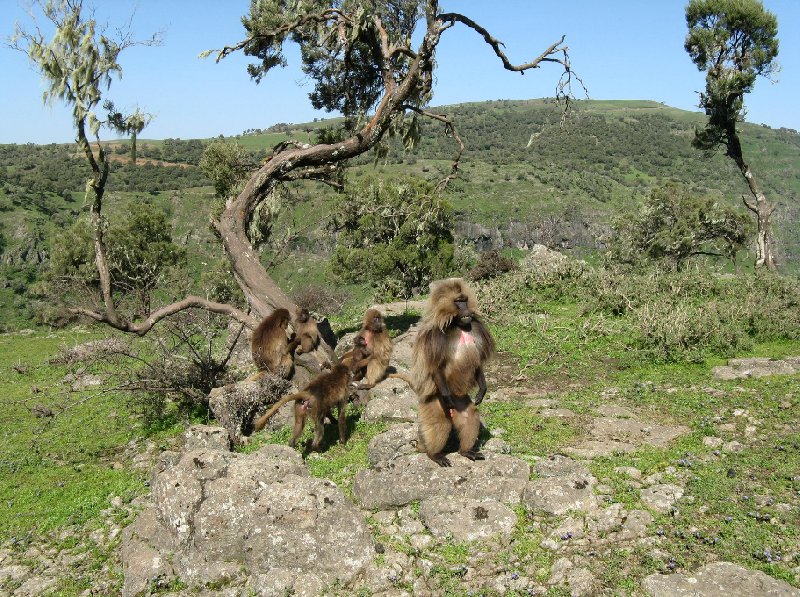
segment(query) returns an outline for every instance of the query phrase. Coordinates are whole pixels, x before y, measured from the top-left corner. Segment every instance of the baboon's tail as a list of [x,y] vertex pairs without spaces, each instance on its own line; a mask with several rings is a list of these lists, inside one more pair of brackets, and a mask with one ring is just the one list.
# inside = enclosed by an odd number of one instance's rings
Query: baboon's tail
[[299,393],[290,394],[284,397],[274,404],[270,410],[255,421],[254,428],[255,431],[260,431],[265,427],[270,418],[285,404],[291,401],[295,401],[296,402],[302,400],[306,397],[304,392],[297,392]]

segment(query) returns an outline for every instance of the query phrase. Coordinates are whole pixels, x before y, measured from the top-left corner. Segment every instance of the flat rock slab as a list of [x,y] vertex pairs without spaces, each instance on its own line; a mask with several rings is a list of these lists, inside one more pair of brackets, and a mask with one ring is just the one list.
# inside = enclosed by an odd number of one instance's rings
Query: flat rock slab
[[668,512],[675,502],[681,498],[684,492],[682,488],[676,485],[670,484],[658,484],[641,491],[641,499],[643,503],[659,512],[664,513]]
[[600,457],[610,456],[616,454],[626,454],[636,451],[637,446],[629,442],[625,442],[617,440],[593,440],[585,440],[574,446],[564,447],[563,451],[572,456],[589,459]]
[[452,467],[441,467],[424,455],[419,453],[399,457],[385,467],[359,471],[354,479],[353,492],[357,500],[363,507],[384,509],[404,506],[409,503],[435,497],[450,499],[459,498],[491,498],[507,504],[519,503],[530,474],[530,466],[523,460],[503,454],[485,453],[486,460],[472,461],[457,454],[448,454]]
[[558,454],[555,454],[539,460],[534,466],[534,472],[541,477],[558,477],[570,475],[582,475],[586,476],[590,475],[589,470],[584,463],[575,460],[566,456]]
[[635,418],[635,413],[630,409],[626,407],[612,404],[605,404],[598,407],[597,412],[604,417],[625,418]]
[[568,409],[562,408],[544,408],[539,410],[538,414],[543,417],[548,418],[573,418],[577,416],[574,412]]
[[800,372],[800,357],[787,357],[783,359],[756,358],[730,359],[728,365],[714,367],[711,372],[716,379],[728,380],[779,375],[790,375]]
[[760,571],[749,570],[730,562],[715,562],[701,568],[692,574],[654,574],[644,578],[643,587],[651,597],[729,597],[735,595],[746,595],[762,597],[800,597],[800,591],[784,581],[775,579]]
[[592,512],[598,508],[598,501],[592,488],[596,481],[592,475],[578,474],[537,479],[530,481],[525,488],[522,498],[522,503],[532,510],[543,511],[550,514],[559,515],[572,511]]
[[689,428],[684,426],[668,426],[655,423],[645,422],[631,418],[603,417],[594,420],[590,429],[590,434],[597,439],[607,440],[608,439],[632,443],[636,445],[648,445],[659,448],[665,447],[675,439],[689,432]]
[[420,508],[420,518],[435,537],[445,537],[449,535],[459,541],[474,541],[499,536],[506,538],[511,536],[517,520],[516,515],[512,509],[496,500],[460,498],[445,500],[437,497],[422,501]]
[[624,407],[607,405],[597,409],[605,415],[594,419],[589,429],[589,437],[576,445],[564,448],[564,452],[576,457],[589,458],[608,456],[621,453],[630,453],[645,445],[661,448],[665,447],[677,438],[689,432],[689,428],[685,426],[671,426],[642,421],[635,418],[633,412]]
[[[390,422],[415,422],[417,418],[417,407],[418,403],[415,395],[411,392],[402,392],[396,394],[392,393],[388,395],[373,395],[367,404],[363,414],[363,420],[367,422],[377,422],[381,421]],[[400,382],[398,380],[388,380],[391,382]],[[401,383],[407,387],[404,381],[399,383]]]

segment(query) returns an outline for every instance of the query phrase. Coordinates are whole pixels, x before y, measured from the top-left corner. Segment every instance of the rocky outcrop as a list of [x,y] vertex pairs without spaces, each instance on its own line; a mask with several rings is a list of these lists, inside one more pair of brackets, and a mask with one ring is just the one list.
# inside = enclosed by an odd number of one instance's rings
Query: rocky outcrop
[[785,582],[771,577],[762,572],[749,570],[735,564],[726,562],[716,562],[707,565],[692,574],[654,574],[644,579],[643,586],[652,597],[692,597],[696,596],[709,597],[727,597],[733,595],[749,595],[763,597],[800,597],[800,591]]
[[124,533],[122,548],[125,595],[135,595],[148,589],[153,579],[179,579],[191,587],[202,587],[211,584],[236,586],[262,594],[289,589],[297,593],[317,594],[323,587],[338,582],[347,585],[360,574],[371,560],[374,550],[371,536],[363,516],[337,486],[330,481],[310,477],[301,456],[288,446],[268,445],[251,454],[236,454],[220,448],[220,437],[227,434],[218,428],[193,429],[187,434],[186,451],[166,455],[154,473],[152,484],[153,502]]
[[800,357],[787,357],[783,359],[755,358],[747,358],[729,359],[728,365],[714,367],[711,372],[715,378],[723,380],[743,379],[777,375],[791,375],[800,372]]
[[508,504],[519,503],[530,475],[530,466],[521,459],[502,454],[486,453],[486,460],[472,461],[457,454],[448,455],[452,467],[441,467],[423,454],[416,453],[391,459],[383,468],[366,469],[359,472],[354,479],[353,492],[362,507],[382,509],[401,506],[430,498],[442,498],[446,500],[465,497],[474,499],[489,498]]
[[[264,413],[269,407],[294,388],[291,382],[279,377],[269,374],[263,374],[260,378],[254,381],[246,381],[212,389],[209,395],[209,408],[219,424],[227,430],[230,439],[231,445],[236,446],[242,443],[244,437],[251,434],[254,419]],[[286,422],[279,419],[281,423]]]

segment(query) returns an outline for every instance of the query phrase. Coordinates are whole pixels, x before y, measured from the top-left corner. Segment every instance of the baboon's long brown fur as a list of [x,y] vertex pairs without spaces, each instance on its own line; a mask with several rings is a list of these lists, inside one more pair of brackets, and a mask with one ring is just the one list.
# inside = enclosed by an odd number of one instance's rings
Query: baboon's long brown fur
[[315,424],[314,436],[312,442],[312,449],[318,450],[324,434],[324,423],[325,417],[331,415],[334,407],[338,409],[337,420],[339,431],[339,439],[341,443],[346,443],[346,417],[344,411],[348,396],[348,386],[352,376],[350,368],[345,364],[336,364],[329,372],[322,373],[309,383],[301,392],[287,395],[280,400],[266,413],[256,420],[254,426],[256,431],[262,430],[271,417],[286,403],[294,401],[294,428],[292,437],[289,443],[294,448],[304,428],[307,416],[311,417]]
[[384,379],[388,368],[393,348],[393,342],[385,327],[382,314],[376,309],[370,308],[365,314],[362,326],[358,334],[365,339],[369,359],[363,381],[366,386],[373,386]]
[[[459,435],[459,453],[473,459],[483,457],[474,448],[480,428],[477,412],[469,393],[477,384],[480,390],[477,401],[481,401],[486,390],[482,367],[495,351],[494,341],[485,325],[481,322],[474,294],[462,279],[452,278],[432,283],[430,298],[426,306],[413,352],[413,360],[410,381],[419,398],[418,433],[418,448],[443,467],[450,464],[442,452],[453,427]],[[460,317],[466,314],[472,317],[468,324],[461,323]]]
[[309,353],[316,349],[320,340],[317,322],[310,314],[308,310],[304,308],[298,308],[293,325],[295,331],[296,337],[299,342],[299,346],[297,350],[297,354],[305,353]]
[[261,321],[254,331],[251,338],[251,352],[254,363],[259,370],[266,370],[274,374],[287,378],[292,376],[294,366],[293,353],[299,341],[287,338],[287,327],[290,321],[290,315],[287,309],[279,308]]

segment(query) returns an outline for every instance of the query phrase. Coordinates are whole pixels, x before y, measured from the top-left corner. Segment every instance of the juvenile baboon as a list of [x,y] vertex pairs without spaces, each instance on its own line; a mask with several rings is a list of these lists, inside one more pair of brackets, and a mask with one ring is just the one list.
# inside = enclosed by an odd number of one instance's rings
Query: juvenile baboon
[[393,343],[385,327],[382,314],[376,309],[370,308],[365,314],[362,326],[357,335],[363,337],[366,344],[366,349],[368,353],[368,359],[361,389],[369,389],[385,378],[393,347]]
[[[254,425],[256,431],[262,430],[271,417],[285,404],[291,401],[295,401],[294,412],[294,429],[289,445],[295,448],[297,440],[303,432],[307,416],[311,417],[315,424],[314,434],[311,448],[318,451],[324,432],[324,421],[327,416],[338,423],[339,439],[342,444],[346,443],[346,419],[344,411],[349,392],[348,387],[352,376],[350,367],[346,364],[340,362],[328,372],[321,373],[300,392],[285,396],[272,407],[268,412],[257,419]],[[335,406],[338,411],[336,419],[332,415],[332,411]]]
[[[459,453],[472,460],[483,459],[483,455],[474,449],[480,427],[476,407],[483,399],[487,389],[483,368],[484,364],[494,351],[494,341],[485,325],[480,321],[474,294],[461,278],[450,278],[433,283],[414,347],[410,381],[419,398],[418,431],[418,450],[426,452],[429,457],[441,466],[451,466],[443,451],[452,429],[456,430],[459,441]],[[476,384],[479,390],[473,403],[468,394]]]
[[289,311],[283,308],[278,308],[262,320],[252,334],[251,343],[251,352],[254,364],[261,371],[265,370],[285,378],[291,378],[293,371],[293,353],[300,341],[295,338],[287,338],[287,330],[290,319]]
[[353,349],[345,353],[341,358],[341,362],[348,365],[351,369],[353,375],[352,377],[353,381],[361,381],[366,373],[368,363],[371,356],[371,352],[363,335],[357,334],[353,339]]
[[299,341],[299,346],[297,349],[297,354],[308,353],[316,349],[320,342],[319,332],[316,320],[310,314],[307,308],[298,308],[293,326],[295,331],[296,337]]

